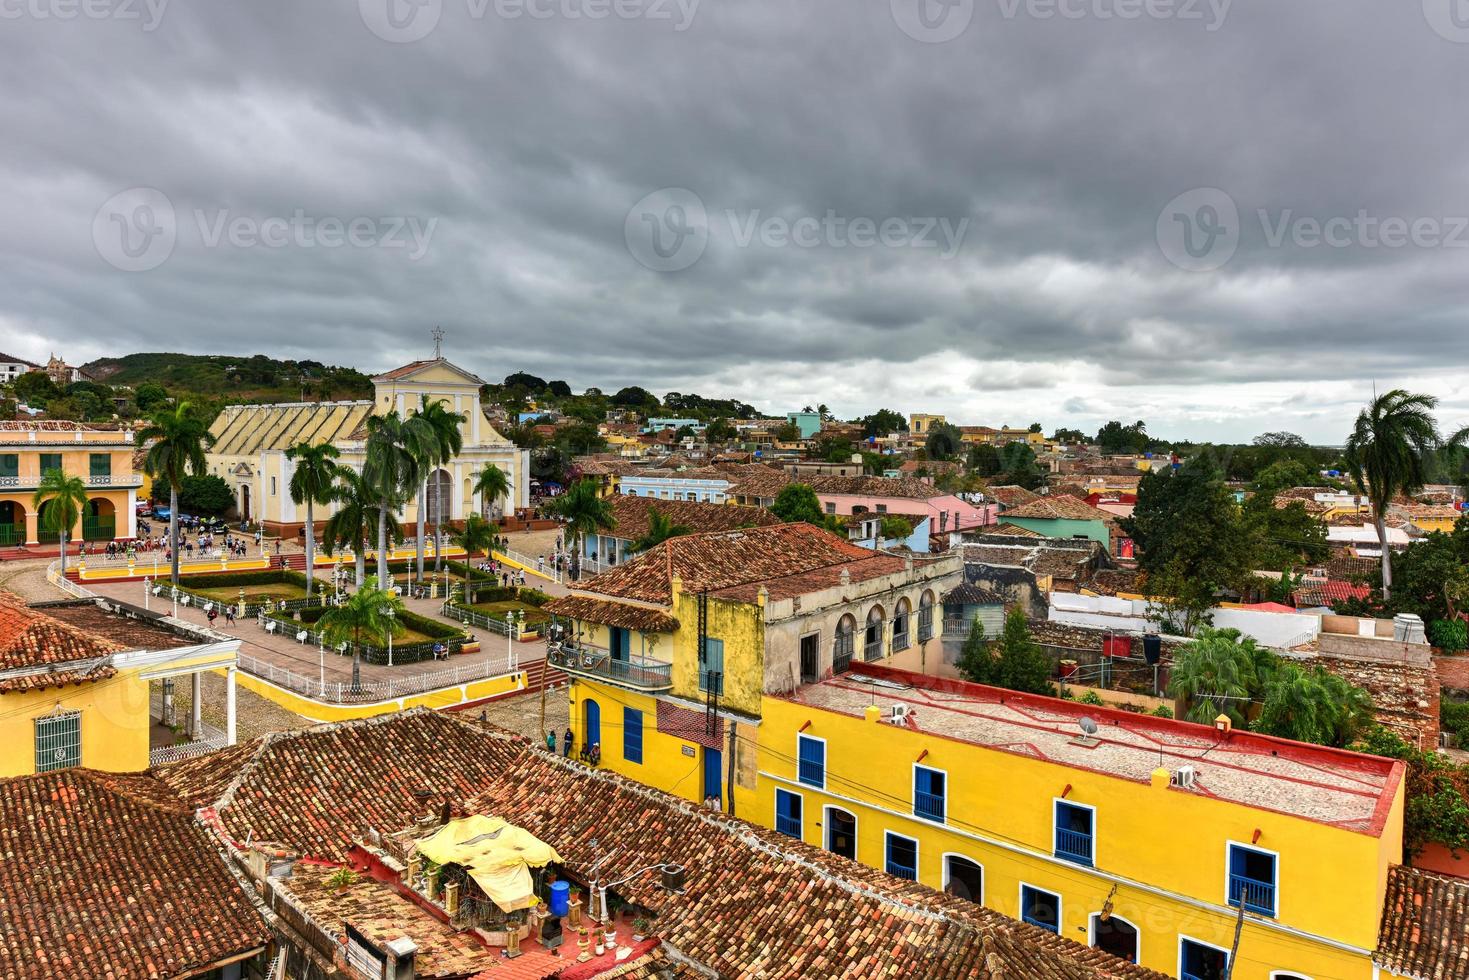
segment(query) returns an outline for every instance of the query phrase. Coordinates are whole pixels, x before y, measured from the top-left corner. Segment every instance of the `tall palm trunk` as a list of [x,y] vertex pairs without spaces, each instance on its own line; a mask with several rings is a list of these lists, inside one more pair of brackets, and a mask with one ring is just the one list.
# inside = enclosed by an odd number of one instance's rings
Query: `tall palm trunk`
[[385,500],[379,509],[377,561],[379,588],[388,588],[387,524],[389,504]]
[[366,577],[365,560],[365,551],[368,543],[365,535],[359,535],[359,539],[356,543],[354,559],[355,573],[355,583],[358,588],[362,587]]
[[171,556],[171,583],[176,589],[179,583],[179,565],[178,514],[178,486],[170,484],[170,504],[169,537]]
[[1391,554],[1387,538],[1387,532],[1383,510],[1379,508],[1376,515],[1375,524],[1381,550],[1382,588],[1384,603],[1389,602],[1392,584]]
[[67,553],[68,535],[65,529],[60,529],[58,539],[60,547],[60,565],[59,565],[61,577],[65,578],[67,566]]
[[306,595],[308,599],[312,596],[314,577],[314,563],[315,551],[313,509],[312,500],[308,497],[306,504],[306,513],[305,528],[306,538],[305,547],[306,569]]
[[422,583],[424,576],[425,553],[424,538],[426,531],[426,516],[427,482],[425,479],[418,489],[416,552],[416,582]]
[[436,505],[434,527],[435,559],[435,574],[441,571],[443,566],[442,513],[443,509],[442,490],[442,483],[436,477],[434,488],[435,501]]

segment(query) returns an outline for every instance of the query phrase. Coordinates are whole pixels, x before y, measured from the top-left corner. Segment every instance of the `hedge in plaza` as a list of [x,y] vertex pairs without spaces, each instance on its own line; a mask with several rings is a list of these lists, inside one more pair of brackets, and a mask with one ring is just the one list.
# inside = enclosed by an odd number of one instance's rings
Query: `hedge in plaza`
[[542,607],[551,600],[551,596],[538,590],[526,587],[511,587],[496,586],[485,588],[472,589],[474,603],[518,601],[537,608]]
[[262,569],[249,571],[208,573],[188,575],[181,578],[180,585],[185,590],[277,584],[292,584],[305,590],[307,582],[306,576],[300,572],[288,569]]

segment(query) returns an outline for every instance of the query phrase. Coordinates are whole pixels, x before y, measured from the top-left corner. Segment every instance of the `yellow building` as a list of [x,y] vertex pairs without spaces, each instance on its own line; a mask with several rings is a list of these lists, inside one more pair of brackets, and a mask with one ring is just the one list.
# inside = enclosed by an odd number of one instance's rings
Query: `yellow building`
[[1217,977],[1230,953],[1242,898],[1246,909],[1232,976],[1244,980],[1330,977],[1370,980],[1390,868],[1402,860],[1403,769],[1401,763],[1241,732],[1227,731],[857,664],[848,674],[767,699],[745,765],[756,769],[755,790],[735,793],[740,815],[879,868],[938,887],[1173,976]]
[[728,783],[737,777],[729,750],[737,736],[754,738],[767,691],[785,692],[844,669],[856,658],[919,667],[941,658],[939,597],[959,581],[961,565],[957,555],[918,560],[864,549],[806,523],[678,536],[580,585],[576,594],[551,601],[545,608],[572,624],[552,659],[573,676],[569,694],[576,747],[600,744],[602,765],[689,800],[728,799]]
[[[293,503],[288,487],[295,468],[285,452],[302,441],[334,444],[341,452],[340,464],[360,471],[365,458],[367,418],[396,410],[406,418],[418,410],[423,395],[465,415],[462,452],[428,478],[427,520],[432,523],[441,507],[444,522],[460,521],[481,509],[508,513],[529,503],[529,453],[516,447],[490,424],[479,403],[482,380],[442,358],[413,362],[374,378],[375,394],[371,401],[289,403],[227,406],[210,428],[216,440],[207,457],[209,472],[226,480],[233,490],[241,519],[260,521],[271,534],[297,535],[304,526],[304,508]],[[473,489],[474,479],[487,462],[499,466],[510,480],[509,497],[493,502],[481,501]],[[417,525],[417,495],[397,512],[400,524]],[[314,516],[319,523],[332,513],[332,505],[317,505]]]
[[909,432],[916,437],[925,437],[936,426],[946,424],[947,420],[945,415],[937,414],[911,413],[909,417]]
[[133,538],[136,533],[135,505],[142,482],[132,466],[136,447],[131,430],[57,420],[0,421],[0,546],[56,544],[58,533],[46,530],[42,517],[49,503],[34,508],[33,497],[43,473],[55,469],[84,480],[88,493],[88,503],[68,540],[104,541]]
[[[10,593],[0,593],[0,776],[15,776],[77,766],[116,772],[138,771],[181,754],[187,755],[235,743],[235,673],[239,640],[218,640],[159,625],[132,612],[112,612],[90,600],[73,600],[28,607]],[[192,719],[162,718],[192,732],[193,744],[151,748],[156,726],[150,710],[150,685],[156,680],[167,695],[177,677],[193,679],[195,713]],[[200,675],[215,669],[227,674],[227,731],[209,730],[198,715]],[[172,711],[171,696],[164,697],[164,715]]]

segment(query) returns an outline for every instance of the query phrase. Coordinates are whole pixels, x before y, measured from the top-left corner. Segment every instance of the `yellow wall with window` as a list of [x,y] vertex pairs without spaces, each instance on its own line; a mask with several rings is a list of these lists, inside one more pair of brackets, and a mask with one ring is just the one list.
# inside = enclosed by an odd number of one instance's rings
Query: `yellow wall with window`
[[36,719],[62,712],[80,712],[80,766],[116,772],[141,771],[149,766],[149,685],[133,671],[125,671],[103,680],[26,692],[11,692],[0,696],[0,776],[6,777],[36,773]]
[[[657,730],[657,698],[613,685],[578,679],[569,688],[570,721],[575,737],[572,758],[579,758],[586,739],[587,701],[595,702],[598,710],[601,747],[601,767],[671,794],[697,803],[704,799],[704,747],[698,744]],[[629,759],[625,753],[625,708],[642,712],[642,758],[640,762]],[[722,758],[723,778],[727,778],[729,758]],[[557,752],[563,751],[558,732]]]
[[[736,811],[745,818],[775,828],[776,788],[800,795],[802,837],[814,846],[825,846],[826,806],[840,807],[856,817],[856,858],[873,867],[885,866],[885,832],[892,831],[918,841],[918,880],[936,888],[945,887],[945,854],[957,854],[983,866],[983,904],[1018,919],[1022,882],[1061,896],[1061,935],[1087,944],[1092,920],[1118,878],[1112,913],[1137,928],[1142,965],[1177,976],[1180,936],[1226,948],[1232,943],[1236,912],[1227,906],[1227,842],[1251,845],[1278,854],[1275,925],[1247,918],[1233,976],[1239,980],[1267,980],[1273,971],[1295,972],[1311,978],[1369,979],[1388,864],[1401,860],[1401,783],[1382,838],[1287,815],[978,746],[775,698],[766,698],[758,731],[758,779],[755,790],[736,790]],[[1094,807],[1095,871],[1052,857],[1054,804],[1070,784],[1065,802]],[[913,815],[914,765],[926,750],[922,764],[946,772],[946,823],[936,823]],[[797,735],[809,721],[804,734],[826,740],[825,789],[797,780]]]

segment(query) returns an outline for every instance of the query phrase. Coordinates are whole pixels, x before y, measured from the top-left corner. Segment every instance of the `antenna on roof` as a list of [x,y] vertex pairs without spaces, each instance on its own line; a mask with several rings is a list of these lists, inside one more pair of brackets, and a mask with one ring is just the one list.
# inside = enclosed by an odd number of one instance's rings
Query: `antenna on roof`
[[434,341],[434,360],[441,359],[441,347],[442,341],[445,335],[445,331],[440,327],[436,326],[431,332],[432,337]]

